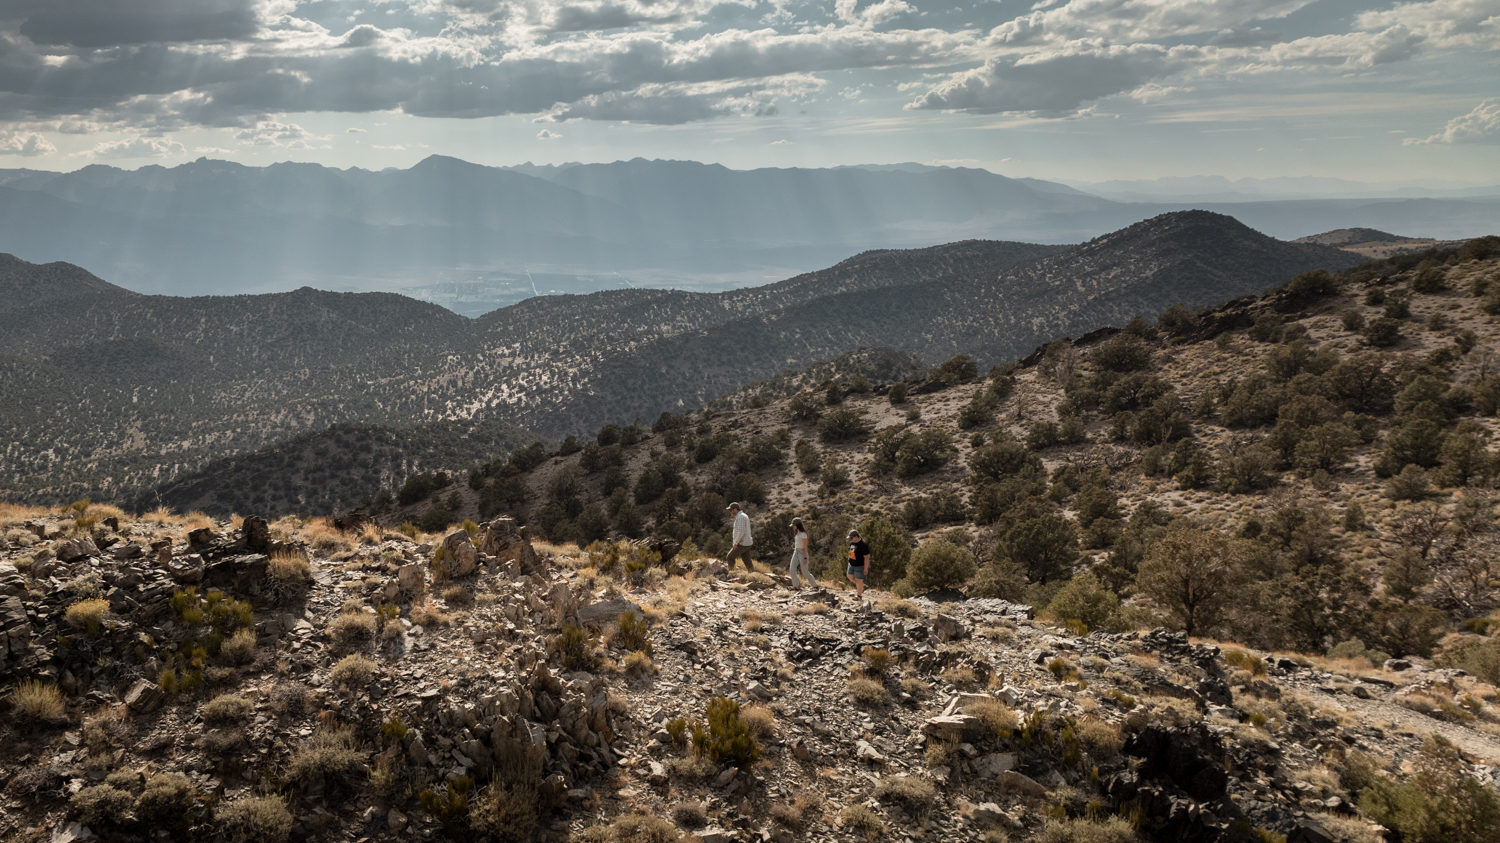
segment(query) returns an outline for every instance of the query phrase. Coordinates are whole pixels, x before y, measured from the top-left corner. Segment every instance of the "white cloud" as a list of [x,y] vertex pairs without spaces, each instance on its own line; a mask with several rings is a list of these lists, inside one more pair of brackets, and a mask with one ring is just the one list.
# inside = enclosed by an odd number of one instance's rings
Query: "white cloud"
[[563,137],[561,134],[553,132],[547,129],[543,129],[537,133],[536,138],[539,140],[550,140],[559,139]]
[[770,143],[770,145],[777,146],[786,146],[794,144],[792,141],[785,139],[780,139]]
[[41,134],[37,132],[14,132],[0,138],[0,155],[14,155],[24,157],[33,157],[57,152],[56,147]]
[[1117,42],[1142,41],[1214,32],[1262,20],[1281,18],[1310,4],[1315,0],[1072,0],[1065,5],[1022,16],[995,28],[990,38],[998,44],[1019,46],[1028,44],[1055,43],[1088,38]]
[[208,147],[195,147],[193,151],[201,156],[227,156],[236,154],[234,150],[210,146]]
[[355,127],[351,127],[346,129],[346,134],[360,134],[367,133],[366,129]]
[[890,21],[913,11],[913,7],[903,0],[883,0],[867,5],[862,9],[858,8],[860,0],[835,0],[835,12],[839,18],[850,24],[863,27],[873,27]]
[[163,138],[138,137],[116,141],[101,142],[92,149],[84,152],[74,153],[72,157],[89,157],[97,159],[133,159],[177,156],[186,154],[186,149],[181,143]]
[[310,149],[315,148],[311,143],[330,140],[327,136],[320,137],[308,131],[299,125],[272,120],[259,120],[249,127],[236,132],[234,138],[244,145],[265,146],[294,149]]
[[1500,99],[1488,99],[1482,102],[1467,114],[1452,118],[1442,132],[1423,139],[1413,138],[1403,138],[1403,145],[1448,144],[1500,144]]

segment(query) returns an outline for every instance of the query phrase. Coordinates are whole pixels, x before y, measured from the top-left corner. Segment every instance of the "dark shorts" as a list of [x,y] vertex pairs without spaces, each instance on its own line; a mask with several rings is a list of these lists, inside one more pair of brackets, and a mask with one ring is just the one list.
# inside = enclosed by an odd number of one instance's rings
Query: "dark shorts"
[[847,575],[861,580],[866,578],[865,566],[856,566],[851,564],[847,566]]

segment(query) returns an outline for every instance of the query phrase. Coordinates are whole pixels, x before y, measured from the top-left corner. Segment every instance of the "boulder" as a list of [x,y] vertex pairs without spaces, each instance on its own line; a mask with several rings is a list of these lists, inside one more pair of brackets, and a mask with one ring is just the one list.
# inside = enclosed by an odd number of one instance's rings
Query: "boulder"
[[64,563],[70,563],[83,558],[100,556],[100,551],[91,537],[78,537],[61,541],[53,548],[54,555]]
[[241,545],[247,551],[254,554],[268,554],[271,550],[271,539],[269,526],[265,518],[258,516],[249,516],[244,519],[241,528]]
[[1383,664],[1383,669],[1392,672],[1403,672],[1412,668],[1412,661],[1405,659],[1392,658],[1386,660]]
[[262,593],[268,576],[269,558],[263,554],[253,554],[220,558],[205,566],[203,580],[209,586],[218,587],[242,596],[257,596]]
[[976,717],[962,714],[954,714],[931,718],[923,724],[923,731],[927,736],[944,741],[955,741],[970,737],[976,737],[984,733],[983,722]]
[[1025,775],[1013,770],[1009,770],[1000,775],[1000,785],[1007,790],[1031,796],[1043,796],[1049,791],[1044,785]]
[[525,573],[533,573],[539,570],[539,560],[530,542],[529,534],[525,527],[517,525],[514,519],[509,517],[501,517],[488,522],[484,527],[484,531],[479,550],[501,563],[516,562]]
[[602,601],[579,607],[577,611],[577,617],[580,623],[586,625],[599,625],[616,620],[626,612],[632,612],[638,615],[642,615],[641,607],[637,604],[624,598],[618,598],[610,600]]
[[164,693],[160,686],[145,679],[138,679],[126,693],[124,701],[131,710],[140,713],[148,713],[158,707],[164,697]]
[[971,633],[970,628],[957,618],[942,613],[934,617],[932,621],[932,629],[934,637],[941,642],[946,642],[968,638]]
[[195,552],[201,552],[213,546],[218,538],[214,531],[206,526],[192,530],[188,534],[189,549]]
[[115,559],[122,561],[140,558],[144,555],[143,547],[133,541],[124,545],[114,548],[111,552]]
[[440,564],[447,576],[454,578],[472,575],[478,566],[478,552],[466,530],[458,530],[446,536],[441,545],[443,552]]
[[418,594],[425,588],[425,573],[421,565],[415,564],[407,564],[399,567],[397,572],[400,589],[407,594],[412,595]]

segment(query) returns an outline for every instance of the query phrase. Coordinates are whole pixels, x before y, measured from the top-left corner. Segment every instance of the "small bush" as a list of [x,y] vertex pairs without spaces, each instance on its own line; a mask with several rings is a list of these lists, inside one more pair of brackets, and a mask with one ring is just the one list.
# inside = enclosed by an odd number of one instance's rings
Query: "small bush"
[[749,727],[740,719],[740,705],[729,697],[718,696],[709,702],[705,714],[706,724],[695,722],[692,726],[692,735],[695,752],[718,763],[732,763],[743,768],[759,758],[760,748],[751,734]]
[[326,729],[320,729],[295,752],[288,763],[287,778],[291,781],[300,784],[307,784],[321,777],[330,786],[341,783],[352,782],[363,766],[362,756],[354,746],[353,730],[349,728]]
[[931,686],[927,683],[919,678],[910,676],[902,679],[899,684],[902,691],[909,695],[916,700],[924,700],[931,694]]
[[654,653],[649,637],[649,622],[642,616],[632,611],[627,611],[620,616],[618,623],[618,630],[612,642],[628,650],[644,652],[648,657]]
[[473,593],[466,587],[459,585],[454,585],[445,589],[442,594],[443,598],[448,605],[453,606],[468,606],[473,604],[474,600]]
[[539,796],[534,786],[517,784],[503,785],[497,783],[488,788],[475,800],[470,813],[470,823],[474,830],[499,843],[521,843],[528,840],[539,819]]
[[21,683],[13,694],[12,703],[16,713],[24,723],[56,725],[67,721],[66,711],[62,694],[55,685],[44,684],[39,681],[29,680]]
[[376,664],[369,659],[357,654],[351,654],[341,659],[330,671],[330,678],[336,685],[352,688],[363,686],[368,683],[376,668]]
[[1118,596],[1107,588],[1092,572],[1085,572],[1068,581],[1050,602],[1044,614],[1052,619],[1063,623],[1080,622],[1087,631],[1100,630],[1118,632],[1124,630],[1125,626]]
[[925,544],[912,553],[907,565],[907,578],[915,591],[920,592],[958,587],[974,577],[977,572],[973,554],[966,549],[959,547],[944,539],[939,539]]
[[92,827],[116,825],[126,816],[134,805],[136,799],[128,792],[120,790],[107,784],[102,784],[84,788],[72,796],[69,802],[69,807],[82,823]]
[[245,797],[224,805],[216,811],[216,825],[231,843],[285,843],[293,826],[293,818],[285,803],[279,796]]
[[889,776],[881,780],[876,786],[874,794],[881,803],[898,805],[908,813],[919,817],[927,813],[936,798],[936,789],[932,784],[924,779],[908,776]]
[[251,663],[255,660],[257,639],[253,631],[249,629],[239,629],[225,641],[221,645],[219,654],[227,663],[234,665],[246,665]]
[[643,651],[633,651],[627,655],[624,663],[626,672],[634,676],[644,676],[653,673],[656,669],[651,656]]
[[848,691],[851,699],[859,705],[866,707],[880,707],[889,703],[889,697],[883,683],[877,680],[861,676],[851,678],[848,682]]
[[794,830],[800,829],[803,821],[803,810],[795,804],[787,803],[775,803],[770,807],[769,814],[773,822],[786,828]]
[[1076,738],[1095,762],[1107,762],[1119,756],[1123,745],[1120,729],[1117,725],[1104,721],[1090,719],[1080,722],[1075,729]]
[[268,561],[267,574],[273,584],[285,588],[294,588],[312,581],[312,572],[310,562],[301,551],[291,551],[272,554]]
[[617,843],[671,843],[680,839],[680,834],[670,822],[658,817],[634,813],[618,816],[614,823],[613,829]]
[[689,829],[696,829],[704,827],[708,824],[708,815],[705,806],[699,802],[683,802],[673,807],[671,814],[672,818],[679,826]]
[[1362,335],[1366,342],[1375,347],[1380,348],[1390,347],[1400,342],[1402,336],[1400,330],[1400,322],[1396,319],[1388,317],[1380,317],[1367,323]]
[[888,390],[887,396],[890,404],[894,406],[904,403],[907,399],[908,388],[906,383],[902,382],[898,382],[891,385]]
[[776,726],[775,714],[767,707],[757,704],[753,704],[742,709],[739,715],[741,721],[749,731],[753,738],[762,739],[769,737],[775,732]]
[[878,676],[883,675],[892,663],[892,656],[888,649],[866,647],[861,656],[865,671],[870,674]]
[[85,630],[90,637],[97,637],[103,632],[103,618],[109,610],[109,602],[102,599],[85,599],[68,606],[65,614],[67,621],[73,626]]
[[816,427],[820,439],[826,442],[842,442],[862,438],[869,434],[873,426],[862,413],[849,407],[839,407],[828,412],[818,419]]
[[864,805],[853,804],[845,807],[841,813],[841,820],[843,825],[865,835],[867,839],[873,840],[884,832],[885,826],[880,817]]
[[342,614],[328,624],[328,633],[337,645],[344,647],[372,638],[377,630],[377,620],[374,614],[360,612]]
[[683,746],[686,741],[689,723],[684,717],[677,717],[666,721],[663,727],[668,733],[676,746]]
[[1100,820],[1079,817],[1066,820],[1049,820],[1035,839],[1040,843],[1136,843],[1139,839],[1131,823],[1120,817],[1110,817]]
[[197,798],[197,791],[188,778],[180,772],[158,773],[147,781],[143,791],[136,801],[135,810],[137,817],[141,822],[153,827],[172,826],[183,820],[184,816],[193,806]]
[[1386,488],[1386,494],[1390,499],[1399,501],[1404,500],[1416,501],[1425,499],[1433,493],[1427,471],[1414,464],[1408,464],[1395,476],[1388,481]]
[[1019,726],[1019,720],[1016,714],[1000,700],[992,698],[975,702],[965,707],[964,712],[979,719],[991,733],[1003,739],[1008,739]]
[[214,698],[203,706],[201,714],[205,723],[212,725],[221,725],[241,722],[249,718],[254,708],[252,701],[235,694],[224,694]]

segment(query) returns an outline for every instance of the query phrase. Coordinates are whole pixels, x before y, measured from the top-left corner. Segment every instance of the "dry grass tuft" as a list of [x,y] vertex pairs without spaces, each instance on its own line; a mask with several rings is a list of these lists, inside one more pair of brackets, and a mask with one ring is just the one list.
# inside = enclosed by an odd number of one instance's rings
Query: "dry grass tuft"
[[377,630],[376,615],[368,613],[359,612],[342,614],[328,624],[328,633],[338,646],[344,647],[372,638]]
[[340,686],[352,688],[366,685],[374,673],[376,665],[373,661],[358,654],[352,654],[340,659],[329,672],[330,680]]
[[62,694],[56,685],[44,684],[39,681],[29,680],[21,683],[12,696],[12,703],[16,714],[25,722],[36,724],[58,725],[67,722],[66,710]]
[[205,723],[212,725],[219,725],[242,722],[247,719],[253,711],[253,703],[244,697],[234,694],[225,694],[216,697],[203,706],[201,715]]
[[882,682],[863,676],[857,676],[849,678],[848,685],[848,691],[851,699],[857,704],[867,707],[880,707],[889,703],[889,696]]
[[252,663],[256,657],[257,640],[253,630],[243,628],[238,630],[227,640],[222,643],[220,649],[220,656],[230,664],[240,666]]
[[90,637],[97,637],[103,632],[103,619],[110,609],[108,601],[96,598],[82,600],[72,604],[66,610],[66,619],[72,626],[85,630]]
[[752,704],[740,710],[739,719],[747,728],[752,736],[758,740],[770,737],[776,731],[776,717],[772,710],[760,704]]

